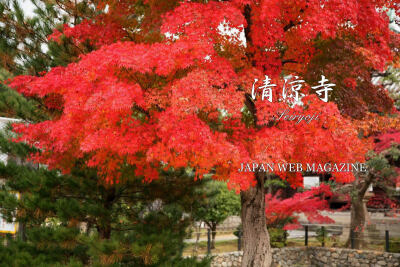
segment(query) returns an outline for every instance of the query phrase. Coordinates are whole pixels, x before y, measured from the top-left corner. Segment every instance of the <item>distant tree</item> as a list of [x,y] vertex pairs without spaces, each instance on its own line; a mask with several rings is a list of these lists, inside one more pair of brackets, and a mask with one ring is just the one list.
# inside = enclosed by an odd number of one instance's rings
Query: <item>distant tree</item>
[[194,208],[192,214],[195,220],[204,222],[208,227],[211,231],[211,248],[215,248],[215,241],[217,226],[226,219],[230,216],[240,214],[240,197],[234,191],[228,190],[225,183],[216,181],[208,181],[203,189],[204,194],[204,198],[198,201],[194,204]]

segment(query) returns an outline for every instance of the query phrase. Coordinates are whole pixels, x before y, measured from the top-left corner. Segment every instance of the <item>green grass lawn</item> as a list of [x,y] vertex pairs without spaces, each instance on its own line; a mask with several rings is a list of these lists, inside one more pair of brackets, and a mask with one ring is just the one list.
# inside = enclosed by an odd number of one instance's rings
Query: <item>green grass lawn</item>
[[[211,251],[212,254],[228,252],[233,252],[238,250],[237,240],[230,240],[228,241],[216,241],[216,248]],[[183,254],[185,256],[200,255],[207,254],[207,241],[202,241],[197,244],[197,251],[195,252],[193,251],[195,244],[186,244]],[[300,239],[288,239],[286,247],[304,246],[304,239],[298,238]],[[325,241],[325,247],[334,247],[345,248],[345,242],[333,241],[329,239]],[[384,246],[383,242],[380,244],[369,243],[367,248],[364,248],[365,250],[384,251]],[[322,243],[314,238],[310,238],[307,246],[320,247]]]

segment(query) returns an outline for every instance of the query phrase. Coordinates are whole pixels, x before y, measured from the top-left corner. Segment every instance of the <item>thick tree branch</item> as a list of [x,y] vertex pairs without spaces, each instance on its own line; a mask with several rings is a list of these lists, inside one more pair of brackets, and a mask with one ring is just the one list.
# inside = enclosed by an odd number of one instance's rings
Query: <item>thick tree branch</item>
[[246,25],[247,24],[244,30],[246,40],[246,44],[247,48],[246,56],[253,66],[255,66],[255,62],[253,59],[254,54],[253,50],[253,48],[254,50],[252,41],[251,34],[250,35],[252,25],[251,14],[252,10],[250,5],[246,5],[244,9],[244,11],[243,15],[246,21]]
[[367,190],[373,181],[374,177],[374,175],[370,173],[369,172],[365,180],[364,179],[364,183],[361,186],[360,190],[359,191],[359,197],[365,198],[364,197],[364,196]]

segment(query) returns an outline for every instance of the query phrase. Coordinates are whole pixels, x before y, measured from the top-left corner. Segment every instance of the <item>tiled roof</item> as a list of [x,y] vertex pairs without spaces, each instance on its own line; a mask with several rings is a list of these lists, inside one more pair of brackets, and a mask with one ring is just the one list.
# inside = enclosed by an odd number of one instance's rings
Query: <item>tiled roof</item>
[[389,68],[389,70],[387,71],[389,75],[385,76],[386,75],[374,75],[372,79],[372,83],[376,85],[380,84],[384,86],[384,88],[388,91],[391,96],[395,101],[395,105],[397,109],[400,109],[400,69],[397,69]]
[[397,94],[400,94],[400,71],[398,68],[397,70],[393,70],[391,74],[393,75],[396,80],[396,81],[391,80],[393,79],[385,79],[385,77],[380,76],[376,76],[372,78],[372,83],[377,85],[378,84],[382,84],[389,92]]

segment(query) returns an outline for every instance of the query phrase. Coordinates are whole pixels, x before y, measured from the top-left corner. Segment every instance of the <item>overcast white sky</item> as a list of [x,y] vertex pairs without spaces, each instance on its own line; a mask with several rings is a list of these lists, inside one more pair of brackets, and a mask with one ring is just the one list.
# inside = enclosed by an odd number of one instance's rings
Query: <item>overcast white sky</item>
[[31,16],[33,13],[33,9],[34,11],[35,7],[30,0],[18,0],[18,1],[20,4],[26,16]]

